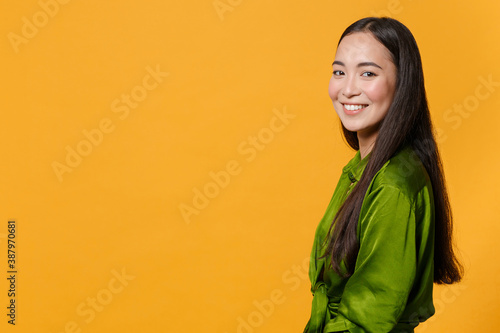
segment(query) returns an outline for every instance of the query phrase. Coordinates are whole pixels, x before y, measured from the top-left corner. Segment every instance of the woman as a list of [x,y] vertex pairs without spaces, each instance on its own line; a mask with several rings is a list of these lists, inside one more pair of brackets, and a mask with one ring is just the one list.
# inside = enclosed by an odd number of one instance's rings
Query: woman
[[410,31],[398,21],[388,18],[364,18],[349,26],[340,38],[328,90],[334,107],[341,121],[346,142],[357,152],[354,158],[345,166],[327,210],[317,229],[311,255],[309,276],[312,284],[313,300],[311,317],[304,332],[412,332],[416,326],[434,314],[432,299],[433,282],[450,284],[460,281],[463,269],[454,254],[451,240],[452,220],[440,158],[434,138],[426,97],[421,61],[417,45]]

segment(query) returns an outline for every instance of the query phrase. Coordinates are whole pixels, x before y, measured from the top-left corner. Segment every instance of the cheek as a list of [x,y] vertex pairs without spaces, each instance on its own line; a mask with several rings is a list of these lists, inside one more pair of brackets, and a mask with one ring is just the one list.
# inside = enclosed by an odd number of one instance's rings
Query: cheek
[[340,88],[338,82],[332,77],[329,82],[328,91],[329,95],[332,100],[337,100],[338,93]]
[[364,89],[365,93],[372,102],[376,103],[389,105],[392,103],[393,93],[394,87],[387,82],[377,82],[369,86]]

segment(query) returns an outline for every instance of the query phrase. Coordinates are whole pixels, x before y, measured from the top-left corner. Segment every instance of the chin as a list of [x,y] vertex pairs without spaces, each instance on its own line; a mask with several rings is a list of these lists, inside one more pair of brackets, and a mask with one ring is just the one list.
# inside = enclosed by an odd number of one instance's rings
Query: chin
[[358,132],[358,131],[363,129],[363,127],[356,124],[352,124],[351,122],[342,122],[342,125],[348,130],[352,132]]

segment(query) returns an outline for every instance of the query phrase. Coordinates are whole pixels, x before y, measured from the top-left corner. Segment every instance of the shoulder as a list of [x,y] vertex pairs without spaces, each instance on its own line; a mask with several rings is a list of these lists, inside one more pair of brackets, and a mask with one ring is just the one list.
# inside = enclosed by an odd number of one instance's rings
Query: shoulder
[[427,191],[431,190],[431,183],[425,168],[416,153],[409,147],[405,147],[383,165],[374,177],[370,186],[370,190],[375,190],[383,188],[387,189],[389,188],[402,194],[411,202],[415,199],[418,194],[423,190]]

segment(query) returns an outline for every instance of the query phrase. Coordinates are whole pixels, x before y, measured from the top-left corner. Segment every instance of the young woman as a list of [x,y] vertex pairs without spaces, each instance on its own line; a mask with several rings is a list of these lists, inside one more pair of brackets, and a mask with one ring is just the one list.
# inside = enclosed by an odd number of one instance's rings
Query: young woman
[[358,153],[345,167],[326,212],[317,229],[312,249],[309,274],[313,291],[312,314],[304,332],[413,332],[416,326],[434,314],[432,298],[433,283],[454,283],[460,281],[463,269],[452,251],[452,220],[441,163],[433,132],[425,91],[423,73],[419,50],[411,32],[401,23],[392,18],[363,18],[349,26],[341,36],[336,53],[329,90],[333,105],[341,121],[346,142]]

